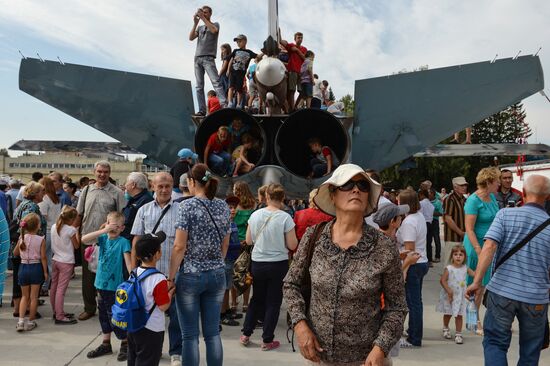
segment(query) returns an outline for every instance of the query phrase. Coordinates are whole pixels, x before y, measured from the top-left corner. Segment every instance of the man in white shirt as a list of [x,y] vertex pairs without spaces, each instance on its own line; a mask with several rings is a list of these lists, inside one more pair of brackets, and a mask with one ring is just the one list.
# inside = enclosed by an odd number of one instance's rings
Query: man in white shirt
[[432,245],[433,234],[432,225],[433,217],[435,208],[429,199],[429,195],[428,191],[424,190],[420,190],[418,195],[420,202],[420,210],[425,219],[426,223],[427,230],[426,239],[426,247],[429,266],[433,268]]

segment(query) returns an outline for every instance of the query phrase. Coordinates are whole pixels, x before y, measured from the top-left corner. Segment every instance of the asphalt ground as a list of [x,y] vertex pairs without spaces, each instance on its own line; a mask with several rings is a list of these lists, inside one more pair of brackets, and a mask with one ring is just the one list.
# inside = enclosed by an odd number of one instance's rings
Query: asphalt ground
[[[86,358],[86,353],[101,343],[100,329],[97,316],[74,325],[55,325],[52,319],[52,311],[47,299],[45,305],[39,307],[39,311],[44,317],[38,321],[38,327],[32,331],[19,333],[15,331],[17,319],[12,317],[13,308],[10,307],[12,276],[8,273],[3,300],[3,306],[0,310],[0,365],[6,366],[55,365],[124,365],[116,360],[119,343],[114,337],[112,342],[114,354],[90,360]],[[393,360],[395,365],[448,365],[483,365],[483,355],[480,336],[464,331],[464,345],[455,345],[454,340],[444,340],[441,333],[442,316],[434,311],[440,292],[439,277],[443,268],[442,264],[437,264],[429,272],[425,279],[423,291],[424,313],[424,330],[423,347],[416,349],[401,349],[398,357]],[[300,352],[293,352],[287,338],[284,303],[276,333],[276,339],[281,340],[281,348],[266,352],[260,350],[261,330],[252,335],[252,345],[245,349],[239,344],[240,326],[230,327],[225,325],[221,334],[224,350],[224,365],[233,366],[271,365],[275,366],[304,365]],[[80,285],[80,269],[77,267],[77,277],[70,282],[65,303],[65,311],[78,314],[82,311],[82,305]],[[512,343],[509,353],[509,360],[512,365],[518,362],[518,337],[517,324],[514,324]],[[160,364],[169,366],[168,347],[168,333],[165,337],[163,357]],[[541,355],[540,365],[550,365],[550,351],[546,350]],[[204,342],[200,339],[201,364],[206,365]],[[451,329],[454,336],[454,324],[451,320]]]

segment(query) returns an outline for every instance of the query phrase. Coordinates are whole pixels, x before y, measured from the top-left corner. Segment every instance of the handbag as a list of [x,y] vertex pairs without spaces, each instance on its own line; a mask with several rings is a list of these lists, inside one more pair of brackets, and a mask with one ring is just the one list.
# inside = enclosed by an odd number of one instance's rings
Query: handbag
[[95,243],[90,246],[86,247],[84,251],[84,258],[88,263],[88,268],[91,272],[96,273],[98,265],[99,253],[99,246]]
[[[252,284],[253,280],[251,273],[251,257],[252,245],[246,245],[242,251],[239,256],[236,260],[233,267],[233,284],[237,291],[238,295],[240,295],[246,291]],[[266,219],[256,236],[256,240],[257,240],[272,217],[273,214]]]

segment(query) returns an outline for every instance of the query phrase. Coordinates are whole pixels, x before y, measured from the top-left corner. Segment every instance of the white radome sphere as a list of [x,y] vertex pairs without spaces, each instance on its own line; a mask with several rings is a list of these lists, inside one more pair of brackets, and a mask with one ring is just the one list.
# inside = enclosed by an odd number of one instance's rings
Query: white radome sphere
[[283,81],[285,74],[286,69],[283,63],[279,59],[271,57],[266,57],[258,63],[255,71],[257,80],[262,84],[269,87],[277,85]]

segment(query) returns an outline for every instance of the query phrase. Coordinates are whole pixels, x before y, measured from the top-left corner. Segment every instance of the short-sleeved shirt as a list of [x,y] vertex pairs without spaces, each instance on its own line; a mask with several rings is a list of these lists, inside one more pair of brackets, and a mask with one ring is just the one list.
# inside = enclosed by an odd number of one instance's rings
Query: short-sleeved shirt
[[255,210],[253,209],[238,209],[235,216],[233,220],[237,226],[238,230],[239,240],[242,242],[246,240],[246,233],[248,225],[248,221],[250,217]]
[[123,237],[119,236],[113,239],[109,239],[108,234],[103,234],[98,237],[97,242],[99,249],[98,265],[94,284],[97,290],[116,291],[117,286],[124,281],[123,274],[124,253],[131,253],[131,245],[130,241]]
[[[82,223],[82,235],[84,235],[99,230],[100,226],[105,223],[108,213],[112,211],[121,211],[125,204],[124,194],[121,189],[110,183],[100,188],[95,184],[88,185],[83,191],[79,200],[77,208],[78,213],[83,216]],[[83,244],[91,245],[94,241]]]
[[436,198],[434,200],[430,201],[434,207],[434,214],[438,212],[439,216],[443,215],[444,212],[442,202],[440,199]]
[[57,228],[57,224],[54,224],[51,229],[51,235],[53,258],[56,262],[74,264],[75,262],[74,251],[74,247],[72,241],[72,237],[77,233],[77,229],[75,227],[68,225],[63,225],[58,235]]
[[252,253],[252,260],[256,262],[274,262],[288,260],[288,250],[285,243],[285,234],[294,228],[295,224],[291,216],[287,213],[281,210],[272,211],[267,208],[263,208],[254,212],[251,216],[248,222],[251,235],[254,246]]
[[[167,275],[169,272],[170,260],[174,243],[176,230],[175,226],[178,218],[179,203],[172,202],[159,224],[155,232],[163,231],[166,235],[166,239],[161,245],[161,257],[156,266],[157,269]],[[151,233],[166,206],[161,208],[157,201],[155,200],[142,206],[138,211],[131,230],[131,234],[135,236],[140,236]]]
[[176,224],[176,229],[187,231],[188,235],[187,246],[182,269],[184,273],[195,273],[202,272],[224,267],[224,260],[222,256],[221,246],[224,237],[230,233],[230,211],[226,202],[216,198],[210,200],[206,198],[195,197],[181,202],[178,213],[178,218]]
[[[495,196],[491,193],[489,202],[482,201],[476,193],[472,193],[468,198],[464,207],[464,211],[466,215],[476,215],[476,220],[474,230],[478,243],[483,247],[483,239],[499,209]],[[473,247],[467,233],[464,238],[464,245],[468,256],[472,255]]]
[[[170,302],[168,291],[168,285],[166,277],[162,274],[156,273],[150,275],[142,280],[141,285],[143,296],[145,300],[145,309],[149,311],[156,303],[156,306],[148,320],[145,326],[148,329],[154,332],[165,332],[165,315],[158,307],[166,304]],[[138,267],[136,270],[139,277],[147,268],[142,267]]]
[[[453,192],[445,197],[443,204],[444,215],[450,216],[460,230],[465,231],[465,221],[464,210],[465,198],[461,195],[458,194],[453,191]],[[445,223],[444,228],[444,240],[454,242],[461,242],[462,240],[459,234],[453,231],[447,223]]]
[[311,71],[313,67],[313,62],[310,58],[306,58],[303,62],[301,66],[300,73],[300,82],[303,83],[312,83],[311,75]]
[[428,223],[432,223],[433,219],[433,214],[435,209],[432,203],[426,198],[424,198],[424,199],[420,201],[420,210],[424,217],[426,222]]
[[401,247],[403,247],[405,242],[415,242],[415,252],[419,253],[420,257],[417,263],[424,263],[428,262],[426,250],[426,242],[427,228],[425,219],[421,212],[417,212],[406,216],[396,234],[397,239]]
[[287,65],[287,69],[289,72],[300,73],[301,67],[304,60],[295,52],[291,50],[292,46],[297,48],[305,55],[306,51],[307,53],[307,48],[303,46],[297,46],[296,44],[292,43],[288,43],[287,47],[286,45],[286,50],[288,51],[289,59]]
[[208,113],[212,113],[216,111],[221,109],[221,106],[218,97],[214,96],[215,97],[209,97],[208,100],[207,105],[208,103]]
[[207,144],[210,145],[212,154],[213,153],[219,153],[222,151],[227,150],[231,144],[231,142],[229,138],[222,142],[218,139],[217,134],[217,132],[216,132],[212,134],[208,140]]
[[231,64],[232,70],[238,71],[242,71],[246,72],[246,71],[251,60],[257,57],[257,54],[252,51],[248,49],[242,49],[238,48],[233,50],[231,56],[233,59],[232,66]]
[[219,23],[215,22],[212,24],[218,29],[218,33],[213,33],[208,29],[206,25],[198,26],[196,31],[197,37],[197,44],[195,56],[209,56],[216,57],[217,51],[217,45],[219,32],[220,28]]
[[51,200],[49,196],[45,195],[44,194],[43,201],[38,204],[40,208],[42,215],[46,218],[47,224],[47,231],[48,235],[51,231],[51,228],[56,222],[61,212],[62,206],[62,202],[55,203]]
[[316,154],[316,158],[322,161],[323,162],[327,163],[327,157],[330,156],[332,157],[332,168],[335,169],[339,164],[339,159],[331,148],[327,146],[323,146],[320,153]]
[[[546,227],[517,252],[502,264],[495,272],[487,286],[488,290],[509,299],[531,304],[549,304],[550,281],[549,277],[550,265],[550,227]],[[549,218],[543,207],[535,204],[527,203],[523,207],[502,209],[496,215],[484,238],[494,240],[498,245],[494,263],[501,258],[532,231]]]

